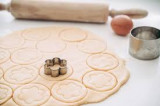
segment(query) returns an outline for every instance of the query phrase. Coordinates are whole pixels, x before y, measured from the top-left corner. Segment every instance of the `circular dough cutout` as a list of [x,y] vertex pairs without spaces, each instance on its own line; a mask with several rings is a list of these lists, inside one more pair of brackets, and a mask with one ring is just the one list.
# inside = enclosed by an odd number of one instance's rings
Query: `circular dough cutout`
[[4,49],[1,49],[0,47],[0,63],[1,63],[5,62],[9,59],[10,55],[9,51],[8,51]]
[[78,47],[80,51],[87,53],[98,53],[103,52],[106,48],[106,46],[104,42],[97,40],[85,40],[83,41],[78,43]]
[[11,98],[12,94],[12,89],[6,85],[2,84],[0,84],[0,104],[2,104]]
[[82,99],[86,96],[87,92],[87,90],[84,85],[79,82],[71,80],[65,80],[63,81],[57,82],[53,87],[51,91],[53,97],[60,101],[69,103],[76,102]]
[[37,69],[34,67],[30,65],[16,65],[18,66],[14,66],[8,69],[4,76],[4,79],[8,82],[14,84],[25,84],[30,82],[34,80],[38,75],[38,69]]
[[42,55],[38,50],[34,49],[27,48],[24,48],[22,49],[17,50],[12,54],[11,59],[12,61],[19,64],[29,64],[34,63],[41,59],[42,57]]
[[0,67],[0,79],[1,79],[3,75],[3,71]]
[[83,80],[83,84],[84,82],[85,86],[93,90],[100,91],[107,91],[113,89],[116,85],[117,82],[115,77],[111,74],[107,72],[99,71],[92,71],[84,75]]
[[61,39],[62,39],[66,41],[75,42],[81,41],[85,39],[86,39],[87,35],[85,31],[78,29],[66,29],[67,30],[63,30],[61,33],[60,31],[60,35]]
[[17,48],[23,45],[24,44],[24,40],[21,36],[21,32],[19,31],[20,32],[15,32],[1,38],[0,41],[0,47],[2,48],[9,49],[13,48]]
[[44,29],[40,29],[36,28],[38,29],[34,28],[36,29],[32,28],[34,29],[28,29],[23,31],[22,36],[23,37],[27,40],[36,41],[43,40],[49,37],[51,33],[50,32],[50,31]]
[[66,48],[66,44],[63,42],[59,40],[46,40],[38,42],[36,46],[38,47],[36,48],[43,52],[49,52],[53,53],[62,51]]
[[24,106],[36,106],[41,105],[46,102],[49,98],[50,96],[50,92],[48,88],[42,85],[38,84],[29,84],[22,86],[15,90],[14,95],[13,93],[13,98],[15,102],[19,105]]
[[65,75],[61,75],[57,77],[51,77],[51,75],[48,75],[44,74],[44,66],[41,67],[40,71],[40,75],[47,80],[52,81],[60,81],[65,79],[72,75],[73,71],[72,67],[69,65],[67,65],[67,69],[68,67],[67,72]]
[[105,53],[101,53],[103,54],[96,54],[92,55],[87,58],[87,64],[92,68],[98,70],[109,70],[113,69],[118,66],[119,63],[118,62],[117,58],[112,55]]

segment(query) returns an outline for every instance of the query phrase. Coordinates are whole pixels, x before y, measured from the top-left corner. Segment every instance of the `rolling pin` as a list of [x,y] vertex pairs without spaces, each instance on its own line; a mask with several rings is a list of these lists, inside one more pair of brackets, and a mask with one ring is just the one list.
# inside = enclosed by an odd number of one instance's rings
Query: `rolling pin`
[[140,9],[136,9],[120,10],[121,11],[113,10],[109,10],[109,8],[108,4],[104,3],[96,2],[82,2],[63,0],[12,0],[10,4],[4,4],[0,3],[0,10],[8,10],[15,18],[20,19],[34,19],[47,20],[66,21],[71,21],[86,22],[103,23],[107,22],[109,16],[113,17],[117,15],[121,15],[122,14],[127,15],[132,18],[142,18],[146,16],[147,16],[148,12],[145,10]]

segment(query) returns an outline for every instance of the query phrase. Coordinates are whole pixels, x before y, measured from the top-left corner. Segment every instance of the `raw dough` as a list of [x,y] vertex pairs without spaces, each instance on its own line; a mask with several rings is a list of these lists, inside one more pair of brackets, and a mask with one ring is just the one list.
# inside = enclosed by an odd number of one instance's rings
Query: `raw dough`
[[68,70],[67,68],[67,73],[65,75],[61,75],[58,77],[52,77],[49,75],[45,75],[44,72],[44,66],[41,67],[40,71],[40,75],[47,80],[54,81],[60,81],[65,79],[69,77],[69,75],[70,77],[73,72],[73,70],[71,66],[69,65],[67,66]]
[[18,105],[25,106],[29,106],[29,105],[31,106],[40,105],[47,101],[49,99],[50,95],[49,89],[46,87],[42,85],[38,84],[26,84],[28,85],[23,85],[25,86],[20,87],[14,91],[13,98],[16,102]]
[[85,86],[80,83],[76,81],[70,80],[66,80],[59,82],[54,85],[51,91],[52,92],[52,96],[61,101],[66,102],[75,102],[80,100],[84,97],[86,96],[87,92],[87,90]]
[[74,42],[81,41],[85,39],[87,37],[86,32],[83,31],[79,29],[66,29],[64,30],[60,33],[60,37],[64,40]]
[[8,60],[10,56],[10,55],[9,51],[8,51],[4,49],[1,49],[0,47],[0,63],[2,63]]
[[8,101],[10,97],[11,99],[12,93],[12,89],[6,85],[0,83],[0,104],[1,104],[7,101],[7,99]]
[[3,75],[3,71],[0,67],[0,79],[1,79]]
[[[125,62],[114,54],[109,52],[104,41],[96,35],[78,28],[64,27],[48,27],[44,28],[36,28],[19,31],[13,33],[0,39],[0,104],[3,104],[5,106],[18,106],[16,105],[25,106],[63,106],[70,106],[83,105],[87,103],[92,103],[99,102],[106,99],[111,95],[118,91],[123,84],[127,81],[129,77],[129,73],[125,66]],[[68,69],[67,74],[57,77],[53,77],[44,74],[44,64],[46,59],[51,59],[55,57],[58,57],[62,59],[66,59],[68,64],[67,65]]]
[[84,75],[83,79],[83,83],[89,88],[93,89],[94,90],[101,91],[105,91],[110,90],[114,88],[117,82],[116,83],[116,78],[111,74],[107,72],[99,71],[92,71]]
[[30,65],[26,66],[28,65],[17,65],[19,66],[14,66],[8,69],[4,76],[4,79],[10,83],[17,84],[25,84],[30,82],[34,80],[38,75],[38,69],[37,69],[34,67]]
[[42,58],[42,54],[37,50],[36,49],[22,48],[24,49],[20,49],[14,52],[11,56],[11,60],[16,63],[21,64],[30,64],[36,62],[40,59]]
[[59,52],[64,50],[66,46],[67,45],[63,42],[59,40],[46,40],[38,42],[37,46],[37,50],[38,49],[43,52],[54,52],[52,53],[56,52]]
[[117,58],[111,55],[106,53],[101,53],[103,54],[97,54],[89,56],[87,60],[87,63],[91,68],[99,70],[110,70],[116,67],[117,65],[118,67],[118,60],[116,59]]
[[3,48],[9,49],[13,48],[17,48],[23,45],[21,44],[24,44],[24,40],[21,36],[21,31],[16,31],[18,32],[15,32],[11,34],[0,39],[0,47]]
[[79,51],[80,50],[87,53],[98,53],[103,52],[106,48],[105,42],[104,44],[102,41],[96,40],[85,40],[81,42],[78,44]]
[[[23,30],[25,31],[22,33],[22,35],[26,40],[36,41],[43,40],[49,37],[50,33],[51,32],[47,30],[43,30],[43,29],[44,28],[40,29],[38,30],[40,31],[38,31],[34,29]],[[44,31],[42,33],[41,30],[42,30]]]

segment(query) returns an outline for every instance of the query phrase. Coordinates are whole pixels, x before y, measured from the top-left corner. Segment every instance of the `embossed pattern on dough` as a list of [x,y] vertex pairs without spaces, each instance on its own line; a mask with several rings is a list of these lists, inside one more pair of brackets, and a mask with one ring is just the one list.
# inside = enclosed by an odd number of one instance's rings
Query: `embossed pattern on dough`
[[4,49],[1,49],[0,47],[0,63],[2,63],[8,60],[10,56],[10,55],[9,51],[8,51]]
[[4,37],[0,39],[0,47],[2,48],[9,49],[13,48],[17,48],[23,45],[21,44],[24,44],[24,40],[21,36],[21,32],[20,31],[16,31],[18,32],[15,32],[7,36],[4,36]]
[[99,71],[92,71],[84,75],[83,80],[83,82],[88,88],[99,91],[106,91],[110,90],[114,88],[117,82],[116,83],[116,78],[111,74],[107,72]]
[[85,39],[87,37],[86,32],[83,31],[79,29],[67,29],[63,30],[60,34],[60,36],[63,40],[72,42],[76,42],[81,41]]
[[96,54],[89,56],[87,60],[87,64],[92,68],[98,70],[110,70],[118,66],[118,60],[115,58],[117,57],[115,57],[110,54],[104,53],[100,53],[102,54]]
[[[49,32],[51,31],[41,29],[39,29],[39,31],[34,29],[26,29],[28,30],[24,30],[22,34],[22,38],[23,37],[27,40],[36,41],[43,40],[49,37],[51,33]],[[41,30],[42,30],[44,31],[42,33]]]
[[80,100],[84,97],[85,97],[87,93],[87,88],[86,90],[85,86],[80,83],[76,81],[70,80],[64,80],[66,81],[62,81],[55,84],[52,89],[52,96],[61,101],[66,102],[75,102]]
[[51,53],[63,51],[66,47],[66,44],[63,42],[59,40],[46,40],[38,42],[36,46],[37,48],[38,49],[43,52],[51,52]]
[[[0,105],[9,106],[70,106],[77,106],[92,103],[97,103],[106,99],[111,95],[118,91],[123,84],[127,81],[129,77],[129,73],[125,66],[125,62],[114,54],[106,50],[107,48],[105,42],[100,38],[94,34],[90,32],[78,28],[66,27],[47,27],[43,28],[35,28],[14,32],[0,39]],[[58,57],[67,60],[67,73],[58,77],[53,77],[44,74],[44,68],[45,60],[55,58],[53,57]]]
[[44,74],[44,67],[43,65],[40,69],[40,75],[47,80],[54,81],[60,81],[65,79],[69,77],[69,75],[70,77],[73,72],[73,70],[71,66],[69,64],[67,67],[67,73],[65,75],[61,75],[58,77],[52,77],[48,75]]
[[10,83],[17,84],[25,84],[30,82],[34,80],[38,75],[38,69],[37,69],[34,67],[30,65],[26,66],[28,65],[16,65],[18,66],[14,66],[8,69],[6,73],[5,71],[4,79]]
[[85,40],[81,42],[78,44],[78,46],[79,50],[87,53],[98,53],[103,52],[106,48],[105,42],[104,44],[102,41],[96,40]]
[[23,86],[22,86],[15,90],[13,95],[13,99],[17,102],[16,103],[22,106],[40,105],[47,101],[49,99],[50,95],[49,89],[42,85],[38,84],[28,84]]
[[42,55],[38,50],[34,49],[24,48],[22,49],[16,50],[11,56],[12,61],[19,64],[28,64],[36,62],[42,58]]
[[12,89],[8,86],[0,83],[0,104],[4,103],[5,102],[10,98],[11,98],[12,94]]

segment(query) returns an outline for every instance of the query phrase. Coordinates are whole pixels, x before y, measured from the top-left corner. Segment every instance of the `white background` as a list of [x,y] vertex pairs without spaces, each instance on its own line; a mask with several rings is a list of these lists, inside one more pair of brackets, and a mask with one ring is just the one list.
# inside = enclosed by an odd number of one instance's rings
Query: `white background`
[[[125,37],[121,37],[114,34],[110,26],[111,17],[106,24],[100,24],[78,23],[63,22],[43,21],[39,21],[19,20],[15,20],[8,12],[2,11],[4,12],[0,12],[0,36],[4,36],[4,35],[13,31],[32,27],[51,26],[70,26],[79,27],[95,33],[101,37],[103,37],[108,43],[108,48],[124,59],[126,59],[126,63],[127,67],[129,70],[131,75],[129,81],[115,94],[110,97],[104,101],[99,103],[86,105],[89,106],[103,106],[101,105],[108,106],[160,106],[160,58],[158,58],[154,60],[146,61],[138,60],[132,57],[128,54],[128,46],[129,36]],[[145,25],[149,26],[153,26],[160,29],[160,0],[102,0],[106,2],[110,5],[110,9],[112,8],[116,9],[139,8],[145,9],[149,11],[149,14],[147,18],[137,20],[133,20],[134,22],[134,27],[139,26]],[[5,2],[9,0],[7,0],[0,0],[0,2]]]

